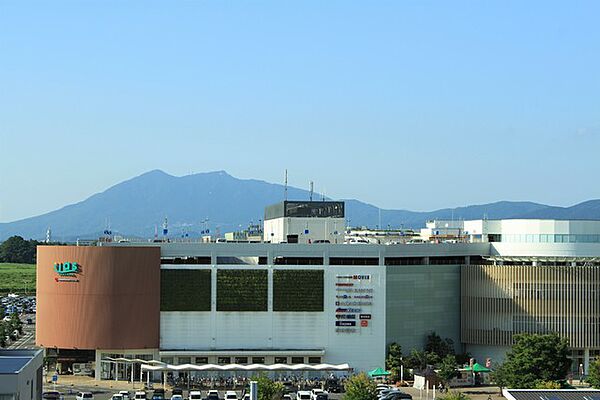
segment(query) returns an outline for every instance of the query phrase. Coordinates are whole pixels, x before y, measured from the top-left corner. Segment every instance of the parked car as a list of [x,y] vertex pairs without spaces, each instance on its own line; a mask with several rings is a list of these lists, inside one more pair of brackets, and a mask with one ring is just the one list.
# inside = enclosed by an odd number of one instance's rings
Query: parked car
[[190,391],[189,394],[189,400],[202,400],[202,395],[201,391]]
[[180,394],[176,394],[172,395],[172,396],[170,400],[183,400],[183,396]]
[[93,394],[90,392],[78,392],[76,395],[76,400],[93,400]]
[[234,391],[226,391],[225,396],[225,400],[238,400],[238,397],[236,392]]
[[391,389],[388,391],[383,391],[379,398],[381,400],[412,400],[412,396],[409,394],[401,391],[397,389]]
[[296,396],[296,400],[311,400],[311,392],[307,391],[298,391]]
[[123,400],[123,395],[121,394],[113,394],[111,398],[111,400]]
[[60,400],[61,395],[60,394],[58,391],[47,391],[42,394],[42,398],[46,400]]
[[217,390],[209,390],[207,394],[206,400],[220,400],[219,395]]
[[137,400],[147,400],[146,392],[142,391],[137,391],[136,393],[135,391],[134,399]]

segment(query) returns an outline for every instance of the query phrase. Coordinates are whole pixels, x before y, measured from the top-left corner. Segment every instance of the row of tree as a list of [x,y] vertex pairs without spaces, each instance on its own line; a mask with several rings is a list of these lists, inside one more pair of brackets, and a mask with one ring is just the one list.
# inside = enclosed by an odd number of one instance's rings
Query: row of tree
[[[36,264],[36,249],[37,245],[47,244],[49,243],[41,242],[31,239],[27,240],[20,236],[12,236],[0,244],[0,263],[17,263]],[[55,245],[60,245],[63,243],[53,243],[48,244]]]
[[[519,334],[514,336],[514,344],[507,354],[504,362],[493,369],[492,378],[498,386],[503,387],[528,389],[537,388],[555,388],[568,387],[567,378],[572,362],[569,356],[569,341],[555,333],[549,334]],[[389,346],[386,361],[386,368],[392,372],[392,379],[397,381],[401,365],[408,369],[422,370],[431,365],[437,370],[437,374],[442,381],[447,382],[458,374],[457,366],[468,363],[470,354],[455,354],[452,340],[440,338],[434,331],[427,338],[425,348],[421,350],[412,350],[408,356],[403,356],[401,348],[398,344],[394,343]],[[590,365],[588,373],[588,383],[594,387],[600,388],[600,358]]]
[[12,341],[16,340],[18,332],[19,335],[23,333],[23,325],[17,313],[13,313],[8,321],[0,320],[0,348],[6,347],[8,338]]
[[[427,336],[425,346],[423,350],[413,349],[407,356],[403,356],[401,346],[396,343],[392,343],[388,349],[388,354],[386,360],[386,368],[392,373],[391,380],[399,380],[401,366],[408,370],[422,371],[431,366],[438,370],[438,375],[445,383],[457,375],[457,365],[461,365],[467,363],[470,357],[470,354],[456,354],[453,341],[448,338],[441,338],[436,332],[432,332]],[[408,377],[409,374],[407,370],[404,376]]]

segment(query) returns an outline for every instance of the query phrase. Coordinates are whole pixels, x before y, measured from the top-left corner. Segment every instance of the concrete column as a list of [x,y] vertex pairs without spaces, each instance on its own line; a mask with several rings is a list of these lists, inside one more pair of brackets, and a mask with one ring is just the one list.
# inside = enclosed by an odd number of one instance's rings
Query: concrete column
[[585,348],[587,349],[584,349],[584,374],[589,374],[590,355],[590,351],[589,348]]
[[211,349],[215,349],[216,345],[217,329],[216,330],[217,320],[216,322],[217,316],[216,310],[217,304],[217,272],[216,257],[212,257],[214,258],[214,262],[211,269],[211,329],[211,341],[210,345]]
[[115,361],[115,381],[118,381],[118,371],[119,373],[118,365],[119,365],[118,361]]
[[95,380],[100,380],[101,378],[101,365],[102,367],[101,360],[101,352],[100,350],[96,350],[95,355]]
[[273,269],[270,267],[267,268],[268,278],[268,312],[272,312],[273,310]]

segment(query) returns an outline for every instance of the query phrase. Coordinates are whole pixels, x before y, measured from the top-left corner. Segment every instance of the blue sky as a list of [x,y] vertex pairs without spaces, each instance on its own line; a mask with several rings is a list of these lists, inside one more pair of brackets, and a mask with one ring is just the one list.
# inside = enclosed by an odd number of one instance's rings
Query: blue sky
[[336,198],[356,198],[387,208],[421,210],[505,200],[527,200],[565,206],[600,196],[600,29],[597,22],[600,2],[500,1],[439,2],[417,1],[363,2],[338,1],[176,2],[95,1],[47,2],[2,1],[0,9],[0,221],[10,221],[35,215],[81,200],[120,181],[156,168],[175,175],[224,169],[234,176],[280,182],[287,167],[291,185],[307,188],[312,179],[316,189]]

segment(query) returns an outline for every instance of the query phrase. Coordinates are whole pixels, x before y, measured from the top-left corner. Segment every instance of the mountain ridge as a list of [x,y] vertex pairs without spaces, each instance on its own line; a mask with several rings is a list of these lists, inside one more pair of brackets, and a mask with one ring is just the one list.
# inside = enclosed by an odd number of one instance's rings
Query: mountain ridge
[[[213,234],[218,227],[221,233],[245,227],[251,220],[255,223],[262,219],[265,206],[283,200],[284,186],[256,179],[242,179],[234,177],[223,170],[204,172],[180,176],[173,176],[159,169],[154,169],[111,186],[82,200],[43,214],[11,222],[0,223],[0,240],[16,235],[34,239],[45,239],[46,228],[50,227],[56,240],[70,241],[79,238],[91,239],[101,235],[109,220],[112,232],[126,236],[153,237],[156,227],[160,230],[165,216],[169,219],[170,234],[178,236],[186,233],[191,236],[199,235],[202,230],[210,229]],[[381,227],[421,228],[429,219],[477,219],[485,217],[492,219],[509,218],[600,219],[600,200],[590,200],[568,207],[551,206],[527,201],[502,201],[429,211],[412,211],[401,209],[381,209],[374,205],[354,199],[346,199],[346,215],[350,225],[375,227],[381,221]],[[309,192],[295,187],[288,187],[288,198],[298,200],[309,199]]]

